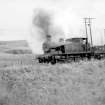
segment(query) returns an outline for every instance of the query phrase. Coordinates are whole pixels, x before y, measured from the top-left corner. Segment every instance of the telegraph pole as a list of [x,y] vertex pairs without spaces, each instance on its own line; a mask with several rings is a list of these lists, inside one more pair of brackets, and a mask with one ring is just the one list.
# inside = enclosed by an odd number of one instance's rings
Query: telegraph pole
[[93,42],[92,35],[91,24],[91,19],[93,18],[89,18],[89,22],[88,26],[89,24],[90,33],[91,43],[92,48],[93,46]]
[[85,22],[85,26],[86,36],[86,52],[87,50],[88,45],[87,47],[88,42],[88,38],[87,27],[87,20],[88,19],[84,18]]
[[91,46],[93,47],[93,42],[92,35],[91,24],[91,20],[95,18],[89,18],[91,17],[87,18],[84,18],[85,22],[86,35],[87,41],[88,39],[88,35],[87,26],[89,29],[90,38],[91,42]]
[[87,28],[87,21],[86,20],[88,19],[84,18],[85,22],[85,25],[86,37],[88,40]]

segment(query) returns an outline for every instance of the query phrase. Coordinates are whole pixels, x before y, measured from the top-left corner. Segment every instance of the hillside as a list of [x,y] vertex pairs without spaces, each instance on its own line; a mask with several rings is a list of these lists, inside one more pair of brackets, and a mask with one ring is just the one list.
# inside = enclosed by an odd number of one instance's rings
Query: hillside
[[24,40],[20,40],[16,41],[0,41],[0,53],[6,53],[9,54],[7,53],[12,54],[28,54],[32,53],[29,47],[27,42]]

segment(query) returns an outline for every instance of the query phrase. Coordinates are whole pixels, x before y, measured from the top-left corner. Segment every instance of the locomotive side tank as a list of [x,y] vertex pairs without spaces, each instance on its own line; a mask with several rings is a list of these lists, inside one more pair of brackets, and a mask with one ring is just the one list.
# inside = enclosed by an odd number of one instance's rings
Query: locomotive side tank
[[51,40],[51,36],[49,35],[47,35],[46,40],[43,44],[42,46],[43,48],[44,54],[50,54],[48,53],[54,54],[52,53],[56,54],[55,53],[57,54],[61,53],[65,53],[65,51],[64,44],[65,46],[64,42],[61,41],[61,42],[56,43]]

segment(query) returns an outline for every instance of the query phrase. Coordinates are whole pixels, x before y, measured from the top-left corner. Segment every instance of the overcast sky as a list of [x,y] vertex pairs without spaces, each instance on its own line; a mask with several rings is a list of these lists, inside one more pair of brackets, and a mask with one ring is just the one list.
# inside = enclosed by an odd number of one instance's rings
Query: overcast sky
[[83,36],[85,33],[84,21],[83,18],[85,17],[89,17],[96,18],[92,20],[92,28],[93,40],[95,44],[104,43],[105,43],[104,31],[105,25],[105,0],[0,0],[0,40],[11,40],[24,39],[30,34],[32,18],[34,11],[37,8],[41,8],[51,10],[51,11],[54,16],[55,25],[56,24],[57,24],[63,28],[67,36],[68,37],[79,36]]

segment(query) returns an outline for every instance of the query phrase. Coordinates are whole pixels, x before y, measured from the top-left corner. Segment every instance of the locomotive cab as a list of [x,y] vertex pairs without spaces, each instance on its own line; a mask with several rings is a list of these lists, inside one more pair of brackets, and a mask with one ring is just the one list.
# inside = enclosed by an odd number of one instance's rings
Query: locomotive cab
[[88,44],[87,38],[82,38],[84,37],[80,38],[74,38],[66,39],[66,41],[68,44],[66,46],[66,52],[68,53],[72,53],[79,52],[77,53],[81,52],[85,52],[89,51],[90,47],[89,42]]

